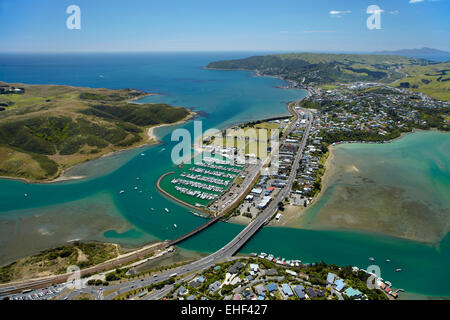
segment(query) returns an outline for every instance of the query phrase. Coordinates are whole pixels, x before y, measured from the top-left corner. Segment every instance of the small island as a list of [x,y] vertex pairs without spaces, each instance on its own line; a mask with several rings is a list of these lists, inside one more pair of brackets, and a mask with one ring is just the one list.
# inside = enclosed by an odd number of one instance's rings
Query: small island
[[145,92],[132,89],[124,89],[118,90],[85,88],[55,85],[42,85],[10,84],[0,81],[0,176],[35,182],[53,181],[62,175],[67,168],[120,150],[132,148],[148,143],[155,142],[150,129],[160,125],[173,124],[190,119],[194,113],[185,108],[155,103],[135,103],[134,100],[150,95]]

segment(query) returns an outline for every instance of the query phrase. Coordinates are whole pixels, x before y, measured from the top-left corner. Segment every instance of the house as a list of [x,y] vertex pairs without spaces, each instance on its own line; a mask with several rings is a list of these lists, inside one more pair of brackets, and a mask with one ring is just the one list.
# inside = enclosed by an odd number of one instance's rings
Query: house
[[317,296],[317,292],[312,288],[308,288],[307,291],[308,296],[312,299],[312,298],[316,298]]
[[221,283],[220,281],[217,281],[209,285],[209,289],[210,293],[214,293],[220,289]]
[[250,273],[254,273],[252,274],[258,273],[259,269],[259,265],[257,264],[250,264]]
[[237,301],[242,300],[242,296],[240,294],[236,294],[232,297],[234,298],[232,299]]
[[228,271],[228,273],[233,274],[237,274],[241,271],[240,270],[244,268],[245,266],[244,264],[238,261],[239,262],[234,263],[230,268]]
[[178,294],[182,296],[187,294],[188,292],[188,291],[184,286],[180,286],[178,290]]
[[195,296],[194,295],[190,295],[189,298],[188,296],[186,300],[190,301],[195,300]]
[[191,287],[195,289],[201,287],[202,284],[197,280],[194,280],[190,282],[189,285]]
[[362,297],[362,293],[358,290],[351,287],[350,287],[346,289],[344,293],[350,298],[357,299]]
[[286,270],[286,273],[293,276],[297,276],[299,274],[297,272],[290,270]]
[[346,285],[343,279],[338,279],[340,280],[336,280],[334,283],[336,287],[337,292],[338,291],[342,291],[343,289]]
[[272,197],[268,196],[264,196],[262,200],[258,205],[257,208],[260,210],[262,210],[266,208],[268,204],[272,201]]
[[284,283],[283,285],[282,283],[282,291],[284,295],[288,297],[292,297],[293,295],[292,289],[291,288],[288,284]]
[[262,188],[255,188],[251,190],[251,193],[259,196],[260,195],[262,194],[263,190]]
[[329,272],[331,273],[328,273],[327,277],[327,281],[329,284],[333,284],[335,280],[337,277],[337,275],[333,273]]
[[242,292],[242,296],[247,300],[249,300],[251,298],[252,294],[252,293],[249,288],[247,288]]
[[259,285],[254,288],[256,293],[259,295],[265,295],[266,290],[267,291],[266,287],[262,284]]
[[267,285],[267,289],[270,293],[275,292],[279,289],[278,288],[276,284],[275,283],[271,283]]
[[278,275],[278,273],[277,269],[272,268],[272,269],[267,270],[264,272],[266,276],[273,276]]
[[294,287],[294,290],[299,299],[306,299],[305,293],[305,289],[303,285],[298,285]]

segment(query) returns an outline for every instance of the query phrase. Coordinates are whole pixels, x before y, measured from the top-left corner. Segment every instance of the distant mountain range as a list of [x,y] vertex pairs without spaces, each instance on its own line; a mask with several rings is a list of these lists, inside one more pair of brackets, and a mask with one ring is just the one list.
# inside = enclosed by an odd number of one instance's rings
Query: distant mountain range
[[397,55],[418,57],[429,56],[450,56],[450,52],[440,50],[432,48],[424,47],[420,49],[405,49],[393,51],[380,51],[374,52],[374,54],[385,55]]

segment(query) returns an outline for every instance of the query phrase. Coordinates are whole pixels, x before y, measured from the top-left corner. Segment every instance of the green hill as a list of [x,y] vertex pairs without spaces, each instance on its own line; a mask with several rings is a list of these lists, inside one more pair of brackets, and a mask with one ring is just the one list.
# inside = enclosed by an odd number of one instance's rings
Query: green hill
[[423,66],[406,66],[401,70],[408,75],[400,80],[396,84],[406,87],[413,91],[422,92],[430,96],[431,97],[445,101],[450,101],[450,62],[446,62],[442,63],[434,64]]
[[189,110],[162,104],[143,104],[129,103],[129,101],[147,95],[146,93],[130,89],[116,90],[34,85],[8,84],[0,82],[0,87],[4,88],[21,87],[26,91],[22,94],[8,93],[0,95],[0,162],[0,176],[18,177],[33,180],[50,180],[56,177],[66,168],[75,164],[96,158],[114,151],[139,145],[148,140],[146,129],[159,124],[174,123],[190,116]]
[[373,81],[389,83],[402,78],[403,76],[399,69],[409,66],[425,66],[433,63],[426,60],[399,56],[383,55],[332,54],[298,53],[286,54],[259,56],[255,56],[243,59],[220,61],[210,63],[206,68],[221,69],[241,69],[257,71],[264,75],[280,76],[286,79],[296,81],[303,85],[316,85],[331,84],[339,82],[368,81]]

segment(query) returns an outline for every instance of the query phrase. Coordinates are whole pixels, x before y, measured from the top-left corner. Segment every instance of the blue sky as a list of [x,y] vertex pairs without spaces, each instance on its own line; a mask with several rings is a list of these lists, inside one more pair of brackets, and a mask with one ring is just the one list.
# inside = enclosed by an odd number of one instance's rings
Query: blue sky
[[[269,0],[76,0],[0,0],[0,52],[94,52],[109,51],[113,52],[134,51],[337,51],[365,52],[408,48],[429,47],[450,51],[450,0]],[[66,29],[67,7],[74,4],[81,8],[81,30]],[[366,21],[369,16],[366,12],[368,5],[378,5],[381,9],[381,30],[367,30]]]

